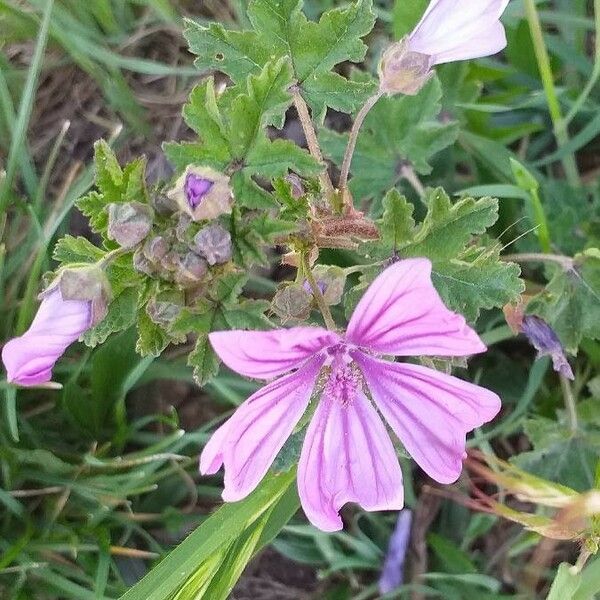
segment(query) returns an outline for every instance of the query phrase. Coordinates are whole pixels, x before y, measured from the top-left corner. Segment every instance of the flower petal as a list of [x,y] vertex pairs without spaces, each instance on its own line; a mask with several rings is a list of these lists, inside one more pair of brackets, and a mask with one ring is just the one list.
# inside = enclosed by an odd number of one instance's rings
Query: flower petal
[[200,460],[201,473],[215,473],[223,463],[225,470],[223,499],[227,501],[238,501],[253,491],[268,470],[271,464],[307,408],[316,379],[325,359],[317,356],[312,358],[295,373],[279,378],[259,390],[241,405],[230,419],[215,432],[202,453]]
[[431,281],[431,262],[425,258],[401,260],[382,272],[370,286],[356,307],[349,324],[346,337],[349,342],[362,346],[381,354],[390,354],[400,356],[420,355],[437,356],[465,356],[485,351],[486,347],[471,328],[467,326],[464,318],[446,308]]
[[4,346],[2,352],[2,360],[6,368],[8,381],[25,386],[38,385],[50,381],[53,367],[69,345],[76,341],[91,325],[91,302],[74,300],[63,300],[59,288],[57,287],[45,295],[30,328],[21,336],[8,341]]
[[350,403],[344,404],[331,397],[324,395],[308,428],[300,459],[298,471],[298,486],[302,507],[311,523],[324,531],[337,531],[343,526],[338,510],[347,502],[356,502],[367,510],[399,510],[403,505],[402,473],[393,445],[380,418],[364,394],[360,391]]
[[240,374],[253,378],[268,379],[281,375],[297,367],[308,358],[322,349],[339,341],[339,335],[317,327],[297,327],[289,329],[280,329],[268,331],[248,331],[236,330],[210,333],[208,338],[214,350],[228,367]]
[[422,469],[436,481],[446,484],[456,481],[461,473],[466,443],[466,433],[494,418],[501,408],[500,398],[494,393],[486,389],[445,374],[418,365],[395,363],[378,360],[357,351],[352,356],[360,366],[378,408],[407,450]]
[[506,38],[504,28],[500,22],[500,18],[506,8],[509,0],[479,0],[466,2],[462,0],[432,0],[422,19],[410,35],[410,47],[412,51],[432,56],[434,64],[492,55],[506,47]]

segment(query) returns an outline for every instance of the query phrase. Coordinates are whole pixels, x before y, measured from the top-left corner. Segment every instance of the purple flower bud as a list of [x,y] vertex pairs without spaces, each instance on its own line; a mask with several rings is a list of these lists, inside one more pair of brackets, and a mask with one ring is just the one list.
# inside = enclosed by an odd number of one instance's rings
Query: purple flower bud
[[208,180],[191,172],[187,174],[185,181],[184,188],[186,199],[193,211],[202,201],[214,185],[214,181]]
[[156,275],[157,271],[156,265],[146,256],[145,252],[141,249],[137,249],[133,256],[133,266],[135,270],[148,276],[152,277]]
[[135,202],[127,203],[112,203],[108,205],[108,238],[115,241],[123,248],[133,248],[148,236],[152,228],[154,214],[152,208],[146,204]]
[[552,357],[553,366],[555,371],[572,380],[575,378],[571,367],[568,362],[563,348],[558,337],[552,328],[542,318],[530,315],[526,315],[523,319],[521,330],[526,335],[530,342],[538,352],[538,358],[546,355]]
[[109,291],[108,284],[102,271],[95,267],[86,267],[78,269],[65,269],[54,283],[40,296],[42,301],[32,324],[24,334],[7,342],[2,351],[2,360],[6,368],[8,381],[23,386],[34,386],[49,382],[52,375],[52,368],[68,347],[105,316]]
[[[316,265],[313,270],[317,285],[323,296],[327,305],[335,305],[341,302],[345,286],[346,276],[342,268],[332,266]],[[307,280],[302,284],[305,290],[312,295],[312,289]]]
[[298,199],[302,197],[305,192],[304,187],[302,181],[299,176],[294,173],[289,173],[284,179],[290,184],[292,197]]
[[[312,288],[308,280],[304,280],[304,282],[302,285],[303,289],[309,294],[312,295],[313,293]],[[321,294],[325,294],[327,287],[325,283],[325,282],[317,280],[317,286],[321,293]]]
[[177,269],[175,272],[175,282],[184,288],[194,287],[203,280],[208,271],[208,266],[205,260],[193,252],[189,252],[182,256],[179,255]]
[[199,231],[194,238],[194,249],[198,251],[207,261],[209,265],[222,264],[231,260],[232,254],[232,244],[230,232],[218,224],[212,224]]
[[404,566],[406,559],[410,537],[412,521],[412,512],[406,508],[399,512],[395,529],[390,539],[387,552],[379,582],[379,590],[381,594],[386,594],[400,587],[404,580]]
[[168,252],[170,248],[169,242],[167,241],[165,237],[159,235],[148,239],[144,245],[143,250],[143,255],[150,261],[158,262],[163,259]]
[[232,194],[229,184],[229,177],[209,167],[199,167],[189,166],[184,173],[177,181],[175,185],[168,193],[168,197],[176,202],[180,210],[187,213],[196,221],[214,219],[221,215],[231,212]]
[[170,301],[153,298],[148,303],[146,309],[151,320],[158,325],[167,326],[173,322],[179,315],[182,308],[180,304]]

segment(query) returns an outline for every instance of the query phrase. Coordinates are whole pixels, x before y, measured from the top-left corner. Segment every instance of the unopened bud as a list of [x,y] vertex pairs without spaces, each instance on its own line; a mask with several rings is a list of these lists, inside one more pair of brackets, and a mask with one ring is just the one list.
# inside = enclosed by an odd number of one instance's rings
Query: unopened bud
[[178,210],[178,207],[175,201],[166,194],[161,192],[160,192],[153,195],[151,201],[153,207],[158,214],[162,216],[168,216],[172,214]]
[[136,202],[128,203],[112,203],[108,205],[108,238],[115,241],[123,248],[133,248],[143,240],[151,232],[154,217],[152,208],[148,205]]
[[432,66],[432,57],[428,55],[414,52],[409,49],[407,38],[391,45],[383,54],[378,68],[381,91],[390,95],[398,94],[415,95],[420,91],[433,75]]
[[302,285],[294,283],[286,286],[277,291],[272,301],[271,307],[274,313],[278,315],[284,323],[291,320],[305,320],[309,317],[312,303],[312,295]]
[[165,237],[159,235],[148,239],[143,246],[143,255],[150,261],[157,262],[162,260],[168,252],[170,248],[170,245]]
[[218,224],[212,224],[199,231],[194,238],[194,249],[198,251],[207,261],[209,265],[221,264],[230,261],[232,256],[232,242],[230,232]]
[[193,252],[189,252],[184,255],[179,257],[178,265],[175,274],[175,282],[184,288],[197,286],[196,285],[204,278],[208,271],[208,266],[205,260]]
[[192,223],[192,219],[189,214],[185,213],[179,213],[178,217],[177,222],[173,230],[175,237],[179,242],[186,243],[190,242],[191,236],[190,231],[190,227]]
[[169,191],[167,195],[176,202],[180,210],[190,215],[194,221],[205,220],[212,220],[223,214],[231,213],[232,194],[229,184],[229,177],[209,167],[200,167],[188,166],[185,172],[177,181],[173,189]]
[[111,295],[111,288],[104,271],[96,265],[91,265],[86,267],[66,268],[60,272],[56,281],[49,289],[42,293],[42,297],[57,286],[58,286],[63,300],[69,300],[86,301],[91,303],[91,327],[102,320],[106,314]]
[[290,173],[284,178],[286,182],[290,185],[291,194],[293,198],[298,199],[302,197],[305,192],[304,187],[302,181],[299,176],[294,173]]
[[142,250],[143,249],[138,248],[135,252],[133,256],[133,266],[135,270],[148,276],[152,277],[156,275],[157,271],[155,264],[150,260],[148,258]]
[[313,273],[325,301],[329,305],[336,305],[340,303],[343,296],[346,280],[346,276],[343,270],[339,267],[331,266],[318,265],[313,268]]
[[179,315],[182,309],[182,306],[171,299],[153,298],[148,302],[146,309],[151,320],[158,325],[167,326],[171,324]]

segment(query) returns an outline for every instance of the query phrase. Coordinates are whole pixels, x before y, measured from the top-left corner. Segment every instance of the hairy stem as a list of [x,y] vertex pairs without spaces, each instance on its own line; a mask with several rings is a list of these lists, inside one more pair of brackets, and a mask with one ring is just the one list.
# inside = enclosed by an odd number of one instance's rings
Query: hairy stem
[[346,191],[351,164],[360,130],[368,113],[382,96],[383,92],[379,89],[376,94],[369,98],[360,110],[356,117],[351,130],[348,142],[343,160],[338,188],[343,193]]
[[335,323],[328,305],[326,303],[322,293],[315,279],[310,266],[308,255],[306,252],[302,252],[301,257],[304,274],[309,284],[316,303],[322,315],[327,328],[333,332],[336,328]]
[[309,111],[308,107],[297,86],[293,86],[291,90],[295,107],[305,136],[310,153],[317,160],[324,165],[324,170],[320,177],[321,184],[328,198],[333,198],[335,191],[327,170],[325,162],[319,145],[317,135]]
[[578,429],[578,422],[575,398],[572,389],[570,380],[561,374],[560,377],[560,381],[569,424],[569,428],[572,434],[576,433]]
[[104,270],[112,262],[121,256],[135,251],[136,247],[132,248],[124,248],[120,247],[111,251],[110,251],[102,258],[96,263],[96,266]]
[[565,256],[551,254],[529,253],[524,253],[520,254],[512,254],[501,256],[502,260],[520,263],[535,262],[551,262],[560,265],[564,270],[568,271],[572,270],[574,266],[574,262],[573,258]]
[[[560,149],[570,141],[565,121],[563,117],[554,81],[548,52],[544,37],[538,12],[534,0],[524,0],[526,13],[536,57],[547,101],[557,143]],[[570,186],[579,187],[581,182],[574,156],[571,152],[561,160]]]

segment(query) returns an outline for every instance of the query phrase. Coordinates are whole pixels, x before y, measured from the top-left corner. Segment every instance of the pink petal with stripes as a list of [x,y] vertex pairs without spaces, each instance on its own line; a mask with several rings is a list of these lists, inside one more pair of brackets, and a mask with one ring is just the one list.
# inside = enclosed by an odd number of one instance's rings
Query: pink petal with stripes
[[464,356],[482,352],[487,349],[477,335],[466,323],[463,317],[447,309],[431,282],[431,262],[425,258],[401,260],[382,272],[369,287],[358,304],[351,318],[346,335],[347,341],[381,354],[404,356],[418,355],[437,356]]
[[431,369],[416,365],[395,363],[378,360],[357,351],[352,354],[359,365],[378,408],[409,453],[423,470],[439,483],[448,484],[457,480],[462,470],[462,462],[465,455],[466,433],[494,418],[500,410],[501,402],[496,394],[486,389]]
[[307,359],[319,351],[339,341],[339,335],[317,327],[296,327],[289,329],[280,329],[269,331],[248,331],[236,330],[210,333],[209,340],[214,350],[225,364],[234,371],[245,376],[261,379],[271,379],[297,368]]

